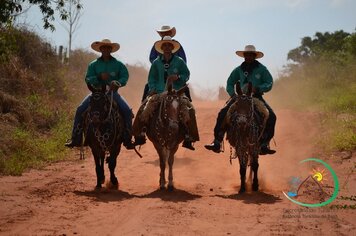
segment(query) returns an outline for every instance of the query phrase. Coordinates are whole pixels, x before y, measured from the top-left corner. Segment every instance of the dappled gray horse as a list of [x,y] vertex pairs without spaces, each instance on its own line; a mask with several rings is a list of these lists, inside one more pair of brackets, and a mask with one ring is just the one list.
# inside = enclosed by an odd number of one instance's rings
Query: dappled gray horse
[[173,182],[173,170],[174,156],[180,144],[184,139],[184,127],[180,120],[180,101],[184,93],[185,87],[177,91],[172,89],[172,84],[167,85],[167,93],[160,94],[161,100],[151,119],[147,128],[147,136],[153,144],[159,156],[160,164],[160,181],[159,179],[160,189],[165,189],[166,180],[165,173],[166,163],[168,162],[169,169],[168,180],[168,190],[172,191],[174,189]]

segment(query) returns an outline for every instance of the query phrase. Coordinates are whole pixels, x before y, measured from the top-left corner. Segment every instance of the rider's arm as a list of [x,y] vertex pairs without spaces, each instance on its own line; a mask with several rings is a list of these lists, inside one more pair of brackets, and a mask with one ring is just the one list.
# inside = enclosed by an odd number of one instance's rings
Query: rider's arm
[[150,68],[148,76],[148,82],[149,90],[150,92],[155,91],[157,91],[157,87],[159,76],[157,69],[156,63],[153,63]]
[[93,62],[89,64],[86,75],[85,80],[86,83],[94,86],[97,86],[101,84],[95,69],[95,62],[94,64]]
[[226,90],[227,92],[230,96],[231,97],[235,95],[235,85],[237,82],[239,86],[240,85],[240,81],[238,68],[235,68],[231,73],[227,81]]
[[260,74],[262,74],[261,78],[262,82],[257,88],[259,93],[260,92],[263,93],[267,92],[271,90],[273,85],[273,80],[272,76],[268,70],[266,69],[268,68],[264,68],[263,72]]
[[117,78],[114,80],[117,80],[120,84],[121,87],[125,86],[127,83],[129,76],[129,74],[127,68],[122,62],[118,61],[118,64],[119,70]]
[[180,60],[179,63],[179,70],[178,77],[180,81],[183,85],[189,80],[190,72],[186,64],[183,60],[182,58],[177,58]]

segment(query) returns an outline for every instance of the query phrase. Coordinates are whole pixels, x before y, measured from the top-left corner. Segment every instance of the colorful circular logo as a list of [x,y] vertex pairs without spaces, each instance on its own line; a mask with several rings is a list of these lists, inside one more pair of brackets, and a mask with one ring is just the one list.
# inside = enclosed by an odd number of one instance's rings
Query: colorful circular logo
[[332,195],[327,199],[318,203],[306,203],[298,201],[293,198],[298,196],[298,192],[303,184],[309,181],[317,188],[322,191],[322,185],[327,179],[327,175],[324,169],[313,169],[312,173],[307,178],[302,181],[299,177],[294,177],[290,180],[291,190],[287,193],[283,192],[286,198],[296,204],[307,207],[319,207],[324,206],[330,203],[337,197],[339,190],[339,184],[337,176],[332,168],[328,164],[321,160],[316,158],[310,158],[301,161],[300,164],[307,162],[314,162],[321,163],[331,174],[334,184],[334,189]]

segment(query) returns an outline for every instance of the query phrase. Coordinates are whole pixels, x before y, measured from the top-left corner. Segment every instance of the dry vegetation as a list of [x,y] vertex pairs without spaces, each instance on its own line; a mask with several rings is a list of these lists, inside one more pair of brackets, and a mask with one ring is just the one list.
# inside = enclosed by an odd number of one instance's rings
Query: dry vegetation
[[[24,29],[6,29],[2,28],[0,34],[0,119],[0,174],[20,174],[27,168],[39,167],[48,161],[58,160],[65,157],[66,151],[63,144],[70,136],[72,120],[76,107],[87,94],[88,90],[84,82],[84,78],[88,63],[97,57],[97,55],[83,50],[76,50],[71,54],[70,63],[62,63],[62,58],[59,58],[52,46],[40,38],[35,34]],[[130,75],[129,85],[121,90],[122,95],[127,99],[130,104],[139,104],[142,92],[147,76],[147,69],[139,65],[127,65]]]

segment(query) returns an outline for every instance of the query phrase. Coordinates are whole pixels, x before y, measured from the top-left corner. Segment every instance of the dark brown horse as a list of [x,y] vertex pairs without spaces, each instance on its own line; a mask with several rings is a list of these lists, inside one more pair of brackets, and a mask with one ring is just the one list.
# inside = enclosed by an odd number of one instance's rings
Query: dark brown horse
[[171,191],[174,189],[173,182],[173,170],[174,156],[180,144],[184,139],[184,129],[183,125],[180,121],[180,98],[181,100],[186,87],[176,91],[172,89],[172,84],[169,84],[166,92],[160,94],[160,103],[155,111],[147,128],[147,136],[153,144],[159,156],[160,164],[160,178],[159,182],[161,190],[165,189],[166,180],[165,173],[166,163],[168,162],[169,169],[168,180],[168,190]]
[[239,193],[242,193],[246,191],[245,185],[246,179],[246,170],[248,165],[252,167],[253,176],[252,191],[258,191],[258,169],[259,165],[258,160],[259,149],[260,147],[259,140],[263,129],[261,119],[256,110],[255,101],[251,95],[252,85],[248,84],[248,93],[243,94],[239,85],[236,85],[236,101],[230,108],[227,114],[226,120],[227,130],[227,138],[231,146],[234,148],[235,152],[231,154],[231,159],[238,157],[240,166],[240,172],[241,184]]
[[117,105],[114,101],[112,96],[109,95],[113,92],[106,93],[105,88],[98,90],[91,88],[92,94],[88,112],[86,116],[86,129],[85,136],[86,138],[85,143],[90,146],[95,161],[97,180],[96,188],[100,189],[102,184],[105,182],[104,168],[105,154],[109,154],[106,158],[110,172],[110,182],[116,189],[118,186],[118,181],[115,174],[116,161],[120,151],[123,138],[124,122]]

